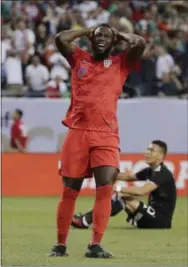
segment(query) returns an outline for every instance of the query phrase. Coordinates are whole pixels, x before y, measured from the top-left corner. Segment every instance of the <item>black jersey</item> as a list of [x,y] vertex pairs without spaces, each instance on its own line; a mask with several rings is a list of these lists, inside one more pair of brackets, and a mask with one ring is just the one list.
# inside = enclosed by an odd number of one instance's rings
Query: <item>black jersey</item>
[[138,180],[147,180],[154,183],[158,186],[158,188],[150,193],[148,201],[148,205],[152,206],[156,211],[162,214],[167,218],[171,220],[173,215],[176,203],[176,196],[177,198],[175,180],[172,173],[171,172],[162,162],[161,164],[154,169],[153,169],[149,167],[144,169],[136,174]]

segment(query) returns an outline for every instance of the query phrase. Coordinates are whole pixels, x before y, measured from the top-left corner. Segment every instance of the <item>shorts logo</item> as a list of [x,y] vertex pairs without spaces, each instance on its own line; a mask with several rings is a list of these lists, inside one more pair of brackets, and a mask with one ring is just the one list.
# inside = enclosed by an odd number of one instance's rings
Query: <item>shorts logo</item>
[[109,60],[104,60],[104,67],[107,68],[111,66],[112,62],[112,60],[108,59]]

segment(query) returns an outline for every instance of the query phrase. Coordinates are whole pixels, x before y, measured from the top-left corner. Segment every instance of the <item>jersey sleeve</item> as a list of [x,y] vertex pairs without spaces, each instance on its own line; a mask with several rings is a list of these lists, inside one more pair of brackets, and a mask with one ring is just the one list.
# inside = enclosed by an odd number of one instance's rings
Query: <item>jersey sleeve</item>
[[77,49],[75,49],[73,54],[68,57],[67,60],[71,67],[74,68],[76,65],[76,63],[86,56],[88,56],[88,53],[84,50],[78,47],[75,48]]
[[168,183],[169,177],[168,173],[167,173],[164,171],[157,168],[155,171],[154,170],[150,179],[150,181],[156,184],[157,186],[161,186],[161,185],[166,183],[167,181]]
[[149,179],[151,176],[151,169],[149,168],[144,168],[144,169],[136,173],[136,177],[138,181],[139,180],[143,181]]

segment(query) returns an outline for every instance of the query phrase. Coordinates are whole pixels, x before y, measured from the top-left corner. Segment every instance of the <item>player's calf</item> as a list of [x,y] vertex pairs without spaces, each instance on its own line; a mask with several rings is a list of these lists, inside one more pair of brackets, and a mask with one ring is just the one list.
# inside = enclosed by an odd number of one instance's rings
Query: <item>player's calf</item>
[[63,179],[64,187],[64,191],[58,205],[57,210],[57,245],[55,245],[52,249],[51,253],[48,254],[48,256],[53,257],[58,257],[67,256],[67,249],[65,244],[66,244],[70,226],[71,224],[72,218],[74,213],[75,203],[82,185],[83,179],[78,179],[76,180],[73,178],[64,177]]

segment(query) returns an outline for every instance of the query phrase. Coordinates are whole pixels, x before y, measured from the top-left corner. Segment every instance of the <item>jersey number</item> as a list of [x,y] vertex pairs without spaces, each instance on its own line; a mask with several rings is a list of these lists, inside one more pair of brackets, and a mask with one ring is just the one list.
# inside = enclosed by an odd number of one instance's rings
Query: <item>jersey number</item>
[[150,206],[146,206],[148,205],[144,204],[144,208],[148,211],[146,212],[153,217],[155,217],[155,210]]

